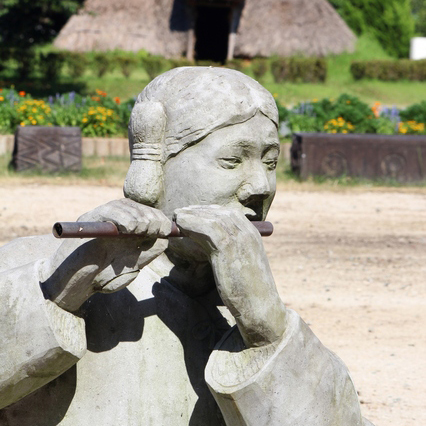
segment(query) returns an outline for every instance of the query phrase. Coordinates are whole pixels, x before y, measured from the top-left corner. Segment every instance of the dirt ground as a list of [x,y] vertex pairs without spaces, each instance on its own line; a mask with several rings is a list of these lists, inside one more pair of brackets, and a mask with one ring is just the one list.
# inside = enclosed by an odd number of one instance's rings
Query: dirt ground
[[[337,353],[348,365],[359,393],[364,415],[378,426],[418,426],[426,423],[426,191],[409,192],[405,191],[347,189],[342,191],[306,190],[301,191],[286,187],[279,190],[269,218],[275,225],[274,235],[264,240],[280,294],[287,305],[301,314],[325,345]],[[75,220],[80,214],[104,202],[121,197],[121,189],[117,187],[85,186],[53,186],[34,184],[24,186],[0,184],[0,245],[20,235],[48,233],[54,221]]]

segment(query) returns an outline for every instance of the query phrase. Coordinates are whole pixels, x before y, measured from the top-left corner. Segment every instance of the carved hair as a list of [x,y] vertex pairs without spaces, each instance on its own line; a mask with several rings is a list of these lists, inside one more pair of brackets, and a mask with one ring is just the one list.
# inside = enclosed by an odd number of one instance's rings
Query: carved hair
[[224,68],[200,67],[182,67],[166,72],[152,81],[137,98],[129,123],[129,142],[132,161],[124,185],[125,196],[141,203],[155,206],[162,192],[162,166],[170,158],[190,146],[195,144],[218,129],[247,121],[260,111],[278,126],[278,114],[275,102],[270,93],[254,80],[240,72]]

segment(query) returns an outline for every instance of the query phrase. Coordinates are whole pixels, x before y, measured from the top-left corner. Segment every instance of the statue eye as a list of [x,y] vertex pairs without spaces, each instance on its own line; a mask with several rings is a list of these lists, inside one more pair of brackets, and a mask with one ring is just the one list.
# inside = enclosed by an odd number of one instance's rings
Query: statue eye
[[218,161],[219,165],[223,168],[227,169],[231,169],[235,168],[239,165],[240,165],[242,161],[241,158],[235,157],[227,157],[225,158],[220,158]]
[[275,160],[270,159],[272,160],[265,160],[264,163],[268,169],[269,170],[275,170],[277,166],[277,160],[273,159]]

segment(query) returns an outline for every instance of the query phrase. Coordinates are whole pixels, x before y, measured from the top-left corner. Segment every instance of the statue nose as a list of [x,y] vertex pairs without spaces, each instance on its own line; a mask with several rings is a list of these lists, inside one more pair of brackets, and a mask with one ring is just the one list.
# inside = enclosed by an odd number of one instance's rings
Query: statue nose
[[250,177],[239,189],[237,195],[240,202],[244,204],[248,202],[253,200],[262,201],[268,198],[271,194],[271,188],[268,180],[263,170],[253,171]]

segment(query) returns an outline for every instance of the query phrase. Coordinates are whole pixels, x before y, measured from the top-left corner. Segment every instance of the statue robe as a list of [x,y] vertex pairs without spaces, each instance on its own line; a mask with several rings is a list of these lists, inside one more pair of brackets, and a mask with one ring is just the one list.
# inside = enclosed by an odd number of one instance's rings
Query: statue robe
[[232,317],[222,304],[215,290],[201,297],[191,298],[171,285],[162,272],[161,256],[141,271],[136,279],[127,288],[111,294],[95,294],[74,314],[64,311],[51,301],[44,299],[38,279],[40,262],[57,248],[61,242],[50,236],[19,238],[0,249],[0,339],[0,425],[5,426],[140,426],[145,425],[204,426],[262,426],[367,426],[369,422],[362,419],[357,395],[347,369],[338,357],[324,347],[295,312],[289,310],[287,330],[281,340],[265,347],[246,349]]

